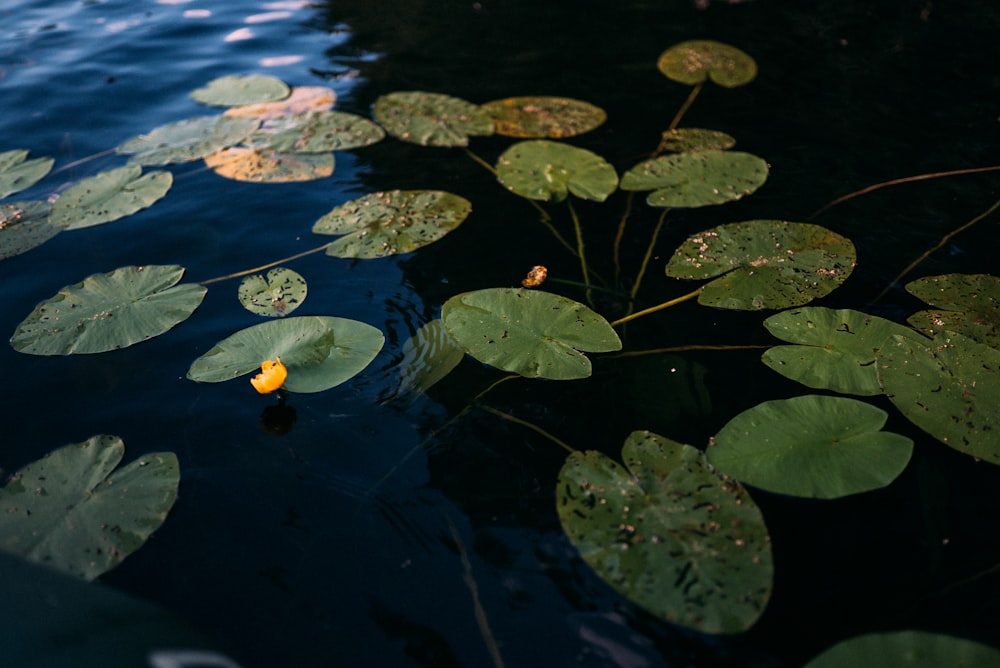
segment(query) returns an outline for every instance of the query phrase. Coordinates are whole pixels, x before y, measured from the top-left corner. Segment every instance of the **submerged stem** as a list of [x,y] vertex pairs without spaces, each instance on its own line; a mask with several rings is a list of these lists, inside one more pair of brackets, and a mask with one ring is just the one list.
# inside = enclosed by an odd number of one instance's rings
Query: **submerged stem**
[[625,209],[620,219],[614,240],[613,245],[614,281],[615,286],[619,285],[621,271],[620,260],[620,251],[621,243],[623,239],[627,222],[631,214],[634,199],[635,195],[635,191],[629,191],[626,197]]
[[697,297],[701,292],[702,288],[701,287],[689,293],[660,304],[634,313],[623,317],[610,323],[612,327],[620,325],[638,318],[673,306]]
[[592,292],[589,273],[585,256],[585,252],[582,228],[576,211],[572,204],[572,199],[567,197],[567,203],[571,216],[576,237],[577,247],[577,253],[580,260],[584,283],[587,302],[592,305]]
[[577,452],[575,449],[540,427],[534,424],[501,411],[492,407],[481,405],[480,408],[485,411],[496,416],[532,430],[550,440],[571,454]]
[[742,350],[765,349],[773,347],[769,345],[754,344],[742,345],[723,345],[689,344],[691,345],[676,346],[645,350],[634,351],[630,351],[604,356],[608,359],[643,356],[648,355],[678,352],[699,351],[721,351]]
[[642,279],[646,271],[659,235],[665,220],[665,218],[669,209],[665,208],[661,212],[648,245],[630,294],[632,301],[636,298]]
[[323,251],[329,247],[333,242],[328,242],[316,248],[315,248],[253,268],[199,282],[200,285],[206,285],[231,279],[253,274],[315,253]]

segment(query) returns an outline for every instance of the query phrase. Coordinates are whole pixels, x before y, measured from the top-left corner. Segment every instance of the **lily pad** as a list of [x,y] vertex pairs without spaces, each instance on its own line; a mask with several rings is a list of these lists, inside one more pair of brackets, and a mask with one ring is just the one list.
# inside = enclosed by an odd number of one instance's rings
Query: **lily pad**
[[145,455],[111,474],[124,455],[124,444],[118,436],[100,435],[79,443],[65,446],[26,466],[12,476],[0,493],[0,549],[69,574],[92,580],[113,568],[142,545],[162,524],[176,499],[179,482],[179,469],[176,456],[169,451]]
[[1000,650],[981,643],[962,638],[919,631],[899,631],[886,633],[876,633],[855,637],[841,642],[826,650],[806,664],[805,668],[938,668],[945,666],[960,668],[972,668],[1000,665]]
[[768,165],[763,159],[747,153],[717,150],[701,150],[701,151],[662,156],[641,163],[633,167],[622,176],[621,185],[622,190],[642,191],[653,190],[647,197],[647,204],[656,207],[697,207],[721,204],[739,199],[754,192],[766,181],[768,174]]
[[290,392],[310,393],[322,391],[337,386],[355,376],[370,364],[384,344],[384,336],[379,330],[363,322],[330,316],[300,316],[265,322],[239,331],[221,341],[192,364],[187,375],[189,379],[200,382],[220,382],[258,371],[263,361],[279,358],[289,372],[283,387]]
[[289,153],[323,153],[338,150],[347,150],[366,146],[382,140],[386,132],[370,120],[355,114],[333,111],[312,111],[306,113],[274,118],[265,121],[259,130],[247,140],[247,145]]
[[492,288],[459,294],[446,301],[442,309],[442,320],[449,335],[474,358],[485,364],[530,378],[540,377],[556,380],[580,379],[591,376],[591,363],[583,352],[609,352],[621,349],[621,340],[605,319],[585,306],[567,298],[542,291],[519,288]]
[[1000,412],[996,409],[1000,402],[1000,351],[959,334],[947,332],[938,335],[931,341],[920,336],[894,337],[878,351],[876,362],[879,378],[885,392],[897,408],[913,423],[953,449],[995,464],[1000,464]]
[[867,403],[851,398],[814,395],[806,395],[784,400],[767,401],[741,413],[729,421],[715,437],[714,445],[707,450],[708,461],[719,470],[751,486],[778,493],[811,498],[832,499],[885,487],[898,477],[906,467],[912,454],[913,442],[902,435],[881,431],[888,417],[886,412]]
[[912,334],[911,329],[883,318],[848,309],[837,310],[821,307],[805,307],[775,314],[764,320],[764,325],[776,338],[800,345],[776,346],[764,352],[762,359],[765,364],[782,375],[812,388],[830,390],[842,393],[871,396],[883,393],[875,366],[876,352],[890,336]]
[[562,526],[586,562],[613,588],[654,615],[704,633],[739,633],[751,627],[762,614],[771,596],[774,570],[770,538],[759,508],[740,484],[711,470],[700,451],[649,432],[632,432],[623,449],[624,467],[597,451],[571,453],[560,472],[557,487],[557,510]]
[[332,109],[337,99],[336,92],[332,88],[317,86],[297,86],[292,88],[291,93],[285,98],[275,101],[236,106],[230,108],[223,112],[225,116],[250,117],[264,120],[316,111],[324,111]]
[[442,94],[417,91],[391,93],[380,97],[375,102],[373,108],[374,119],[391,135],[404,141],[425,146],[460,147],[468,145],[470,136],[485,136],[494,134],[494,122],[491,116],[478,106],[462,99]]
[[169,171],[154,171],[143,175],[141,166],[133,164],[103,172],[82,181],[61,194],[52,206],[51,223],[69,230],[95,226],[123,218],[150,206],[163,197],[171,188],[174,179]]
[[1000,348],[1000,277],[983,274],[949,274],[918,279],[906,285],[907,291],[928,304],[940,308],[916,313],[907,319],[909,323],[930,336],[946,331],[957,332],[995,348]]
[[247,276],[242,280],[238,290],[238,299],[245,308],[255,314],[273,317],[283,317],[288,315],[301,305],[307,295],[307,283],[301,275],[289,268],[279,267],[268,271],[266,277],[261,275]]
[[0,260],[8,258],[25,252],[40,245],[60,232],[61,228],[50,223],[51,204],[43,200],[0,205]]
[[559,202],[565,200],[570,193],[583,199],[602,202],[616,190],[619,179],[614,168],[601,157],[585,149],[547,140],[530,140],[517,143],[508,148],[498,159],[496,167],[499,180],[509,190],[520,196],[535,200]]
[[11,340],[14,349],[24,353],[40,355],[54,355],[99,353],[129,346],[162,334],[189,317],[200,304],[207,291],[205,287],[194,284],[176,285],[184,273],[184,268],[176,265],[148,265],[123,267],[107,273],[93,275],[74,285],[65,287],[56,295],[40,304],[19,325]]
[[54,163],[54,158],[46,157],[26,160],[30,151],[22,149],[0,152],[0,199],[28,188],[36,183],[49,173]]
[[496,125],[496,133],[504,136],[520,138],[544,138],[557,139],[575,136],[591,131],[605,122],[607,116],[604,110],[590,103],[572,98],[544,96],[523,96],[491,101],[481,105],[482,110],[489,114],[494,120]]
[[204,158],[206,164],[218,175],[241,182],[270,183],[304,182],[328,177],[334,172],[335,161],[332,153],[283,153],[271,150],[239,146],[225,148],[218,152]]
[[726,150],[735,146],[736,142],[735,138],[720,131],[696,128],[677,128],[663,132],[662,145],[664,150],[675,152],[689,152],[709,150]]
[[336,257],[369,259],[411,252],[441,238],[459,226],[471,212],[471,203],[462,197],[443,191],[419,190],[407,191],[396,190],[370,194],[336,207],[317,221],[312,228],[313,233],[328,235],[346,235],[331,243],[325,253]]
[[465,352],[448,334],[441,320],[435,319],[425,324],[404,343],[402,350],[403,356],[399,364],[400,374],[399,394],[410,393],[423,393],[450,373],[464,358]]
[[721,86],[729,88],[745,85],[753,80],[758,72],[756,62],[747,54],[738,48],[719,42],[708,40],[693,40],[680,43],[669,48],[660,55],[657,62],[658,69],[671,80],[684,84],[693,85],[702,83],[708,79]]
[[856,264],[856,251],[850,240],[825,228],[812,224],[770,220],[753,220],[723,225],[692,236],[677,249],[666,267],[666,275],[677,278],[694,279],[718,278],[705,286],[698,298],[699,303],[707,306],[744,310],[779,309],[799,306],[830,293],[846,280]]
[[265,75],[230,75],[214,79],[205,86],[192,91],[190,95],[194,100],[207,105],[227,107],[232,106],[271,102],[287,98],[291,92],[290,87],[284,82],[274,77]]
[[187,162],[203,158],[217,152],[226,147],[237,145],[255,131],[262,124],[258,118],[238,118],[216,115],[192,118],[160,126],[149,133],[130,139],[116,148],[119,153],[132,155],[130,162],[146,165],[164,165]]

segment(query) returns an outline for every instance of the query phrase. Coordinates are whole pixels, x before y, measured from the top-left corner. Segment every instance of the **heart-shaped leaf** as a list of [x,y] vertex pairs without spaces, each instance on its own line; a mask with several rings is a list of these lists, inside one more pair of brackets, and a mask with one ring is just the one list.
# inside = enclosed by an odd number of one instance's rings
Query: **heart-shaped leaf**
[[262,122],[256,118],[244,118],[216,115],[192,118],[160,126],[149,133],[130,139],[116,148],[119,153],[132,155],[130,162],[146,165],[163,165],[186,162],[204,158],[226,147],[237,145],[255,131]]
[[305,113],[265,120],[259,130],[247,140],[247,144],[260,148],[266,148],[277,152],[294,153],[324,153],[339,150],[347,150],[366,146],[382,140],[386,134],[383,129],[370,120],[355,114],[333,111],[313,111]]
[[36,183],[49,173],[54,163],[54,158],[46,157],[26,160],[30,151],[22,149],[0,152],[0,199],[28,188]]
[[60,232],[61,228],[50,223],[51,204],[42,200],[0,205],[0,259],[5,259],[25,252],[45,242]]
[[307,283],[301,275],[289,268],[279,267],[268,271],[267,276],[257,275],[247,276],[242,280],[238,290],[238,299],[245,308],[255,314],[273,317],[283,317],[288,315],[301,305],[307,295]]
[[213,80],[206,85],[191,92],[191,98],[203,104],[223,107],[271,102],[287,98],[291,92],[290,87],[284,82],[274,77],[265,75],[228,75]]
[[739,199],[754,192],[766,181],[768,174],[768,165],[763,159],[748,153],[714,150],[700,151],[661,156],[636,165],[624,174],[621,181],[621,189],[638,191],[653,190],[647,197],[647,204],[656,207],[697,207],[721,204]]
[[657,62],[658,69],[671,80],[690,85],[698,84],[710,79],[718,85],[729,88],[745,85],[753,80],[757,73],[757,64],[748,54],[730,45],[710,40],[692,40],[680,43],[669,48],[660,55]]
[[51,222],[66,229],[80,229],[113,221],[125,217],[150,206],[164,196],[172,186],[173,176],[169,171],[154,171],[143,175],[140,165],[133,164],[100,173],[81,182],[61,194],[52,207]]
[[374,119],[391,135],[404,141],[425,146],[452,147],[468,146],[470,136],[483,136],[494,134],[494,123],[492,117],[478,106],[459,98],[441,94],[417,91],[391,93],[380,97],[375,102],[373,108]]
[[601,125],[606,119],[606,111],[587,102],[570,98],[543,96],[523,96],[491,101],[484,104],[480,107],[496,121],[496,134],[520,138],[543,138],[558,139],[574,136],[588,132]]
[[221,176],[238,181],[258,183],[278,183],[301,182],[325,178],[333,174],[335,162],[333,153],[281,153],[267,149],[261,149],[242,146],[224,148],[218,152],[205,157],[205,164]]
[[602,202],[617,189],[618,179],[615,169],[601,157],[587,150],[562,143],[546,140],[530,140],[517,143],[508,148],[497,160],[496,169],[499,180],[506,188],[523,197],[536,200],[562,202],[570,193],[583,199]]
[[906,290],[926,303],[939,308],[917,312],[908,318],[909,324],[931,336],[946,331],[956,332],[996,348],[1000,348],[1000,277],[983,274],[951,274],[947,275],[925,277],[906,284]]

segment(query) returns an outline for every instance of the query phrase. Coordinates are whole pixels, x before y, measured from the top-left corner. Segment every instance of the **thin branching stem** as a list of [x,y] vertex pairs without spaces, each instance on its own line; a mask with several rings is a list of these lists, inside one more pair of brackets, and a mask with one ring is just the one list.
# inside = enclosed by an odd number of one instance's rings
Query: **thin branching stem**
[[529,429],[545,437],[564,449],[571,454],[577,452],[575,449],[553,435],[536,425],[527,421],[486,405],[480,405],[479,408],[486,412]]
[[282,264],[287,263],[300,258],[323,251],[329,247],[333,242],[327,242],[321,246],[284,258],[253,268],[230,274],[206,280],[199,283],[201,285],[206,285],[231,279],[245,276],[260,272]]
[[660,232],[665,221],[666,216],[669,209],[664,208],[659,217],[651,237],[641,264],[630,294],[631,300],[634,301],[639,290],[642,279],[647,269],[653,253]]
[[697,297],[701,292],[702,288],[699,288],[689,293],[660,304],[631,314],[623,317],[611,323],[612,327],[634,320],[640,317],[660,311]]

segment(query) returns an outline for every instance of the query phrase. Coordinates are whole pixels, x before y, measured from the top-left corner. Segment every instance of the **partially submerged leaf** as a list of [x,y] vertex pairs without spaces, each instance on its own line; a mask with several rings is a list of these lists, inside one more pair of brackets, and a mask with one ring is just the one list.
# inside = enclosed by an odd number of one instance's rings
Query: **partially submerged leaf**
[[141,166],[133,164],[103,172],[82,181],[61,194],[52,207],[51,223],[66,229],[80,229],[113,221],[125,217],[150,206],[164,196],[172,186],[173,176],[169,171],[154,171],[143,175]]
[[366,146],[382,140],[385,135],[384,130],[373,122],[355,114],[333,111],[312,111],[305,113],[273,118],[265,121],[259,130],[246,141],[247,145],[288,153],[323,153],[338,150],[347,150]]
[[638,191],[653,190],[647,197],[647,204],[656,207],[697,207],[720,204],[737,200],[755,191],[766,181],[768,174],[768,165],[763,159],[748,153],[717,150],[703,150],[657,157],[634,166],[623,175],[621,181],[621,189]]
[[54,158],[46,157],[26,160],[30,151],[22,149],[0,152],[0,199],[28,188],[42,179],[51,169],[54,163]]
[[691,40],[674,45],[660,55],[657,62],[658,69],[671,80],[690,85],[702,83],[708,79],[721,86],[729,88],[745,85],[753,80],[757,73],[757,66],[753,58],[738,48],[719,42],[708,40]]
[[677,128],[663,132],[661,144],[664,150],[675,152],[691,152],[709,150],[725,150],[733,147],[736,142],[735,138],[720,131],[696,128]]
[[261,120],[254,118],[236,118],[216,115],[192,118],[160,126],[149,133],[130,139],[116,148],[119,153],[132,155],[130,162],[146,165],[166,165],[197,160],[217,152],[226,147],[238,144],[260,127]]
[[520,138],[544,138],[557,139],[575,136],[592,130],[604,123],[607,116],[604,110],[590,103],[570,98],[545,96],[525,96],[506,98],[485,103],[480,107],[493,118],[496,124],[496,133],[504,136]]
[[62,230],[50,222],[51,204],[42,200],[0,205],[0,260],[23,253],[45,242]]
[[402,349],[403,357],[399,364],[400,374],[399,394],[411,393],[423,393],[450,373],[464,358],[465,352],[448,334],[441,319],[435,319],[427,323],[414,333],[404,344]]
[[336,94],[334,90],[327,87],[311,86],[295,86],[286,98],[275,101],[235,106],[228,109],[224,112],[224,116],[251,117],[263,120],[315,111],[324,111],[332,109],[336,100]]
[[227,107],[232,106],[271,102],[287,98],[291,92],[290,87],[284,82],[274,77],[266,75],[230,75],[214,79],[205,86],[194,90],[190,94],[193,99],[207,105]]
[[565,200],[570,193],[583,199],[602,202],[616,190],[619,179],[614,168],[601,157],[585,149],[549,140],[528,140],[511,145],[498,159],[496,167],[499,180],[509,190],[523,197],[536,200],[559,202]]
[[951,274],[925,277],[906,284],[906,290],[926,303],[940,308],[917,312],[908,318],[909,323],[930,336],[946,331],[957,332],[994,348],[1000,348],[1000,277],[983,274]]
[[404,141],[425,146],[452,147],[468,146],[470,136],[483,136],[494,134],[494,122],[491,116],[476,105],[456,97],[428,92],[411,91],[407,92],[396,92],[381,96],[375,102],[373,108],[374,119],[391,135]]
[[774,569],[770,538],[759,508],[739,483],[715,472],[697,449],[648,432],[632,432],[622,451],[625,467],[596,451],[571,453],[560,472],[557,489],[557,510],[564,530],[587,563],[618,592],[658,617],[706,633],[739,633],[751,627],[761,616],[771,596]]
[[912,630],[883,633],[873,633],[855,637],[843,641],[826,650],[807,663],[804,668],[939,668],[946,666],[957,668],[974,668],[1000,665],[1000,650],[981,643],[963,638]]
[[226,147],[218,152],[204,158],[207,166],[220,176],[238,181],[260,183],[282,183],[310,181],[328,177],[333,173],[335,162],[333,153],[283,153],[267,149],[261,149],[242,146]]
[[273,317],[283,317],[288,315],[301,305],[307,295],[307,285],[305,280],[299,273],[287,268],[280,267],[269,270],[266,276],[258,275],[247,276],[242,280],[238,290],[238,299],[245,308],[255,314]]

